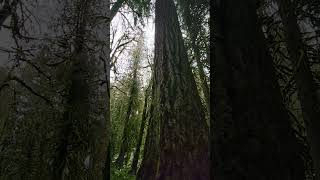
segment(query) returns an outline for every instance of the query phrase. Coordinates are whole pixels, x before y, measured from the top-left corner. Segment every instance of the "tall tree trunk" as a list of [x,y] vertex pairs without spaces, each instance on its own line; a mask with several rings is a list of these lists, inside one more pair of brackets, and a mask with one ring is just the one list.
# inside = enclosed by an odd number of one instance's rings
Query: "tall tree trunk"
[[158,145],[160,152],[159,162],[153,167],[159,167],[158,172],[147,180],[159,179],[163,180],[184,179],[195,179],[202,180],[209,179],[209,159],[208,136],[208,127],[206,123],[204,112],[193,75],[189,63],[180,28],[177,13],[173,0],[156,0],[155,44],[154,81],[153,108],[151,114],[152,122],[160,122],[160,141]]
[[[68,94],[65,111],[63,115],[63,126],[60,133],[60,138],[58,144],[57,155],[54,161],[54,174],[53,179],[74,179],[85,178],[89,180],[102,180],[106,171],[107,152],[109,141],[110,124],[109,115],[109,96],[108,69],[104,68],[106,75],[106,82],[104,87],[107,91],[107,94],[102,94],[98,89],[102,86],[98,83],[91,86],[88,85],[88,80],[92,76],[89,71],[93,68],[93,64],[89,64],[88,59],[87,51],[85,47],[85,43],[87,20],[89,12],[89,8],[92,7],[93,0],[81,1],[75,2],[76,10],[76,27],[74,45],[75,49],[71,56],[71,62],[70,87],[67,86]],[[98,96],[95,96],[95,107],[99,106],[98,109],[101,110],[102,118],[93,118],[89,116],[92,108],[90,104],[90,99],[93,94]],[[107,57],[107,63],[110,63],[110,59]]]
[[310,69],[310,65],[308,60],[308,56],[303,42],[294,9],[295,9],[294,5],[291,1],[287,0],[277,0],[281,17],[283,22],[286,39],[287,48],[289,53],[290,59],[294,65],[294,75],[297,87],[299,98],[301,104],[303,117],[306,124],[307,132],[307,137],[311,146],[311,153],[314,165],[315,172],[317,180],[320,180],[320,113],[320,98],[317,92],[317,87]]
[[124,127],[122,135],[122,143],[120,147],[120,152],[116,161],[116,163],[118,167],[122,167],[125,160],[125,156],[127,155],[129,146],[128,142],[129,130],[129,122],[132,114],[134,103],[135,96],[137,92],[137,86],[136,84],[138,80],[137,78],[138,68],[137,66],[134,66],[133,73],[133,83],[131,86],[130,90],[130,94],[128,106],[127,108],[125,120]]
[[211,120],[212,138],[213,175],[215,180],[236,180],[240,179],[253,180],[259,179],[260,180],[304,180],[304,163],[300,156],[301,145],[298,142],[293,131],[289,117],[283,104],[279,86],[276,79],[272,60],[266,48],[264,36],[258,22],[256,12],[256,2],[249,0],[240,1],[224,0],[225,1],[215,0],[214,5],[215,14],[214,18],[215,26],[215,38],[216,38],[214,63],[215,71],[215,78],[213,94],[214,103],[213,108],[214,120]]
[[142,119],[140,127],[139,134],[137,141],[136,149],[134,155],[131,167],[131,172],[132,174],[136,174],[138,162],[139,159],[141,146],[144,132],[145,126],[147,119],[148,116],[147,116],[148,102],[150,87],[151,84],[149,84],[149,85],[145,91],[144,107],[143,110]]
[[[80,23],[76,33],[76,38],[74,42],[75,48],[72,56],[71,69],[71,73],[70,77],[71,85],[68,90],[68,95],[66,104],[66,108],[63,117],[63,121],[64,125],[60,133],[61,138],[56,157],[54,163],[55,174],[54,179],[64,179],[64,172],[67,167],[70,172],[68,178],[74,177],[78,177],[78,175],[82,176],[83,168],[79,167],[84,163],[75,159],[83,159],[78,157],[72,157],[71,153],[72,154],[79,156],[78,152],[82,147],[77,146],[77,147],[72,146],[72,150],[70,147],[71,144],[81,144],[81,140],[77,138],[75,132],[78,131],[82,132],[79,126],[80,125],[88,121],[89,97],[88,95],[89,91],[88,85],[86,82],[88,77],[87,70],[88,68],[86,63],[87,59],[84,50],[84,32],[85,22],[81,21],[79,17]],[[66,163],[69,161],[68,165]]]
[[128,150],[128,144],[129,124],[130,116],[132,113],[132,107],[133,102],[132,97],[130,97],[125,119],[124,127],[122,135],[122,139],[121,143],[120,150],[119,154],[117,158],[116,163],[118,167],[122,167]]

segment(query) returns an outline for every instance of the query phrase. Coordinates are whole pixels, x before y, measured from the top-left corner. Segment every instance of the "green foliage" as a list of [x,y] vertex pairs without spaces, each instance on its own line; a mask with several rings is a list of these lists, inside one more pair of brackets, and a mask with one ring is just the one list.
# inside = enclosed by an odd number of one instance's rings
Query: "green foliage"
[[117,88],[121,89],[122,92],[116,89],[112,89],[111,94],[111,101],[110,99],[111,111],[112,130],[111,132],[112,154],[115,155],[119,150],[121,144],[123,128],[124,128],[124,124],[129,98],[133,99],[133,103],[132,114],[131,114],[128,126],[129,126],[128,139],[129,148],[133,153],[133,149],[136,143],[136,137],[138,133],[141,118],[142,108],[143,104],[140,89],[140,87],[135,87],[135,93],[130,97],[128,91],[130,91],[132,85],[138,85],[135,83],[131,83],[133,82],[130,77],[126,77],[121,82],[117,84]]
[[196,83],[199,94],[206,113],[206,119],[209,120],[209,70],[209,59],[208,55],[209,49],[209,0],[176,0],[178,9],[178,14],[181,27],[183,34],[183,38],[186,49]]
[[124,168],[120,169],[117,168],[113,166],[111,168],[111,179],[120,180],[135,180],[135,176],[129,174],[130,168],[130,166],[125,166]]

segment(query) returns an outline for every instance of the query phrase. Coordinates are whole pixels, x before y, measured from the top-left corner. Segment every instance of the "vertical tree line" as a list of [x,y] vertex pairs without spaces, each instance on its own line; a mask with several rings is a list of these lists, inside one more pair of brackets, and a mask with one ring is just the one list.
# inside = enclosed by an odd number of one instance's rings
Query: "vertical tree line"
[[320,48],[320,3],[316,0],[301,1],[297,0],[213,0],[212,6],[208,0],[114,0],[110,1],[84,0],[51,1],[47,10],[54,9],[54,14],[44,18],[41,12],[50,1],[0,0],[0,37],[7,36],[10,42],[0,41],[0,179],[7,180],[76,180],[105,180],[109,179],[168,180],[320,180],[320,96],[319,92],[320,76],[319,70]]

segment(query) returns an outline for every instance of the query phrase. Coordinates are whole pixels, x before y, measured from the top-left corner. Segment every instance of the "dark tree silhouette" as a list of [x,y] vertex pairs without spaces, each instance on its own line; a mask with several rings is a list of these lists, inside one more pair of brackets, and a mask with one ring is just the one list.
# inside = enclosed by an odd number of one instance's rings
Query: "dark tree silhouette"
[[213,95],[214,102],[211,123],[212,136],[213,140],[212,145],[212,152],[213,164],[212,169],[215,180],[256,179],[266,180],[268,179],[279,180],[283,179],[300,180],[304,179],[304,163],[299,154],[301,147],[296,138],[290,122],[289,117],[283,104],[272,61],[267,49],[261,27],[258,21],[256,12],[257,4],[253,1],[248,0],[240,1],[223,0],[225,1],[214,0],[214,7],[215,11],[214,18],[215,55],[213,63],[215,73]]

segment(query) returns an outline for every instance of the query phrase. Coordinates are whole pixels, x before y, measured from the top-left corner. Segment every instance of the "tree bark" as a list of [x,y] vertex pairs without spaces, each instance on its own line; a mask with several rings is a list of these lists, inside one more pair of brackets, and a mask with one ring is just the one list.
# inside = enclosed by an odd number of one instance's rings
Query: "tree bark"
[[285,34],[287,47],[290,59],[294,65],[294,75],[297,87],[300,102],[302,109],[303,118],[305,122],[307,130],[307,137],[309,142],[311,146],[311,153],[314,165],[315,172],[317,180],[320,180],[320,113],[320,98],[317,92],[317,87],[312,74],[306,49],[302,39],[299,26],[297,21],[297,17],[294,12],[294,4],[287,0],[277,0],[282,21],[284,26],[284,30]]
[[192,72],[188,60],[187,54],[182,37],[177,14],[173,0],[156,0],[155,45],[154,78],[154,85],[153,108],[151,114],[152,121],[159,122],[160,128],[160,141],[158,145],[160,152],[159,162],[153,167],[159,167],[155,176],[149,178],[150,180],[157,179],[161,180],[192,179],[204,180],[209,179],[209,158],[208,135],[208,127],[206,123],[204,111]]
[[[93,1],[88,0],[75,4],[77,16],[75,18],[76,23],[75,39],[73,43],[75,49],[71,55],[71,61],[70,86],[67,86],[68,95],[65,110],[62,121],[62,128],[59,134],[60,138],[58,143],[57,154],[53,162],[54,172],[53,179],[74,179],[85,178],[89,180],[102,180],[104,176],[108,166],[106,165],[108,152],[110,126],[109,111],[109,82],[108,75],[109,71],[106,67],[103,72],[100,68],[98,73],[105,73],[106,81],[104,87],[107,91],[107,93],[100,91],[101,87],[100,83],[89,86],[88,79],[97,74],[91,72],[95,64],[87,62],[89,58],[85,45],[86,29],[89,11],[92,6]],[[95,108],[99,109],[99,114],[101,117],[94,118],[88,115],[92,113],[91,101],[93,98],[95,102]],[[110,63],[110,58],[107,57],[106,63]]]
[[[60,133],[60,143],[58,147],[57,157],[55,158],[54,165],[54,169],[55,173],[54,179],[64,179],[64,173],[66,166],[67,161],[71,161],[68,168],[70,172],[67,178],[75,177],[84,176],[82,166],[83,162],[76,160],[80,157],[72,157],[71,153],[72,154],[78,154],[72,151],[78,151],[83,147],[79,147],[81,145],[81,140],[76,137],[75,132],[81,130],[79,126],[85,122],[88,122],[89,96],[88,97],[89,89],[87,82],[86,84],[88,78],[87,63],[86,64],[87,58],[84,51],[84,38],[85,34],[84,32],[85,22],[81,20],[79,16],[80,25],[77,28],[76,34],[76,38],[74,42],[75,49],[72,55],[71,69],[71,73],[70,78],[71,84],[68,88],[68,95],[64,114],[63,115],[63,127]],[[70,144],[75,144],[79,145],[79,146],[70,148]],[[85,158],[82,153],[80,159]],[[73,161],[69,159],[75,159]],[[81,9],[80,7],[77,8]]]
[[[92,170],[93,176],[92,180],[103,180],[110,179],[110,164],[111,160],[110,153],[110,138],[111,132],[110,109],[110,62],[111,64],[110,55],[111,51],[110,46],[107,46],[106,53],[105,61],[103,64],[104,68],[98,68],[98,72],[105,75],[105,83],[101,86],[100,82],[93,87],[92,92],[96,89],[104,89],[104,91],[97,91],[98,98],[101,98],[102,100],[95,104],[95,108],[100,108],[98,114],[102,114],[103,117],[100,119],[98,118],[94,120],[92,127],[90,130],[93,135],[90,140],[93,145],[92,149],[93,155],[93,166]],[[110,44],[110,21],[107,21],[106,24],[107,29],[105,30],[107,34],[107,38],[106,40],[107,44]],[[109,17],[111,16],[110,7],[110,0],[107,0],[106,8],[107,8],[106,16]]]
[[212,137],[212,152],[213,164],[212,168],[213,174],[215,180],[236,180],[240,179],[253,180],[257,179],[262,180],[300,180],[304,179],[304,163],[300,156],[301,146],[298,142],[293,131],[289,117],[283,104],[282,99],[272,63],[272,59],[267,50],[263,33],[257,19],[256,9],[256,5],[255,1],[248,0],[242,1],[222,0],[214,0],[214,6],[215,14],[214,18],[215,36],[215,54],[213,67],[215,68],[215,79],[213,93],[213,98],[215,102],[213,105],[213,113],[214,117],[211,119]]

